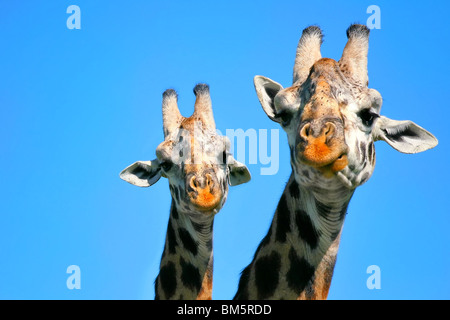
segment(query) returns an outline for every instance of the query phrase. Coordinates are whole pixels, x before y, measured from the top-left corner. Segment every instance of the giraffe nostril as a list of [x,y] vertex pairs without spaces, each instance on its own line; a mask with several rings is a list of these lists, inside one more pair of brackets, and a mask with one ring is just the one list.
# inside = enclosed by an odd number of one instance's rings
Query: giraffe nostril
[[209,187],[213,186],[212,185],[212,178],[210,174],[206,174],[206,185]]
[[197,174],[194,174],[188,178],[188,184],[189,188],[193,191],[199,192],[202,191],[208,192],[212,192],[216,190],[216,180],[214,174],[210,173],[201,173]]
[[338,130],[334,121],[324,120],[313,120],[315,121],[308,122],[303,125],[300,130],[300,136],[303,140],[308,141],[314,138],[324,137],[328,139],[333,137]]
[[198,188],[198,184],[197,180],[195,176],[193,176],[190,181],[190,184],[191,188],[196,189]]
[[302,128],[300,132],[300,136],[306,140],[309,136],[310,134],[310,130],[311,126],[310,123],[306,123],[308,124],[305,124]]
[[335,129],[335,125],[333,123],[329,122],[328,122],[325,127],[325,131],[324,132],[325,136],[330,136],[334,133]]

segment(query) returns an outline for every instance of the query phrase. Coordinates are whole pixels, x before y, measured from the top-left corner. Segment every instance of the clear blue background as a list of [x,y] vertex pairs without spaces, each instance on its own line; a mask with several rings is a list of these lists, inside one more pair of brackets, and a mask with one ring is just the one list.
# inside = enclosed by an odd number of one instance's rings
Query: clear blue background
[[[207,82],[210,86],[217,128],[223,132],[227,129],[279,129],[263,112],[253,88],[253,75],[264,75],[286,86],[290,85],[296,46],[303,28],[312,24],[319,24],[325,33],[322,56],[339,59],[346,41],[345,29],[353,22],[365,23],[369,16],[365,9],[374,3],[381,8],[381,29],[371,31],[369,55],[370,86],[380,91],[384,99],[382,114],[395,119],[410,119],[432,132],[441,141],[436,149],[417,155],[401,155],[382,142],[377,143],[377,167],[370,181],[358,189],[349,207],[329,299],[449,299],[450,272],[449,227],[449,136],[448,123],[450,4],[446,1],[274,1],[22,1],[0,2],[0,162],[2,171],[0,183],[0,299],[152,299],[169,216],[170,198],[167,180],[163,179],[149,189],[136,188],[119,179],[119,172],[134,161],[154,159],[156,146],[162,141],[161,93],[169,87],[179,91],[179,104],[183,115],[191,115],[194,101],[192,89],[197,82]],[[215,219],[214,250],[214,299],[230,299],[234,295],[241,271],[250,261],[257,246],[269,227],[276,205],[290,174],[289,153],[284,132],[280,131],[280,168],[277,175],[260,176],[261,164],[248,165],[253,177],[251,183],[231,188],[227,203]],[[81,30],[66,29],[67,7],[73,3],[81,7]],[[66,268],[73,264],[81,267],[81,290],[68,290]],[[381,270],[381,290],[368,290],[366,268],[377,264]]]

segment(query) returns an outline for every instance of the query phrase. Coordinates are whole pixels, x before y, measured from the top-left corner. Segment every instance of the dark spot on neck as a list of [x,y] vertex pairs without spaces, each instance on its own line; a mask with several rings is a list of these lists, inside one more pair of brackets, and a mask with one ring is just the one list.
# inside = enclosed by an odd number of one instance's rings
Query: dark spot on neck
[[172,221],[170,219],[169,221],[167,231],[166,240],[167,238],[167,245],[168,253],[171,254],[175,254],[176,252],[176,248],[178,245],[175,232],[172,225]]
[[198,246],[196,242],[194,240],[189,232],[184,228],[180,228],[178,231],[179,236],[181,241],[182,242],[185,249],[191,252],[194,256],[197,254],[198,250]]
[[158,281],[158,277],[160,282],[161,288],[158,287],[157,289],[162,289],[165,299],[170,299],[175,293],[177,287],[176,274],[176,270],[175,266],[173,262],[169,262],[168,264],[162,267],[161,266],[160,272],[156,281]]
[[320,231],[316,229],[312,221],[307,213],[300,209],[295,212],[295,221],[299,234],[300,238],[304,241],[309,245],[311,249],[315,249],[318,245],[320,236]]
[[289,186],[289,190],[291,197],[298,199],[299,199],[300,195],[300,191],[298,183],[294,180],[292,180]]
[[172,202],[171,211],[171,217],[176,220],[180,217],[179,216],[178,211],[175,204],[173,203]]
[[286,240],[287,232],[288,234],[291,230],[290,225],[290,213],[286,199],[286,195],[284,194],[283,194],[280,200],[278,205],[276,214],[277,220],[277,224],[275,236],[276,241],[281,242],[285,242]]
[[192,264],[188,262],[185,262],[183,258],[181,257],[180,256],[181,276],[181,280],[184,286],[195,292],[196,294],[200,291],[202,279],[200,274],[199,269]]
[[312,279],[314,275],[315,271],[314,267],[310,265],[310,263],[302,257],[299,257],[294,248],[291,248],[288,255],[290,266],[289,270],[286,276],[287,281],[290,288],[300,295],[307,285]]
[[258,299],[266,299],[271,297],[274,293],[278,285],[279,281],[279,273],[281,266],[281,257],[277,252],[273,251],[272,253],[266,256],[261,258],[255,262],[255,282],[257,291],[257,295]]

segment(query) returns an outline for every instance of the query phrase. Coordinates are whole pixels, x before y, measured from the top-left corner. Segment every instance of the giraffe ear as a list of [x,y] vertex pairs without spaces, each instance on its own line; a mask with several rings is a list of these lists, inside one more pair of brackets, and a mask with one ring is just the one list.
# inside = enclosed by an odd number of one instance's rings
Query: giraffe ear
[[237,161],[233,158],[231,156],[231,158],[228,162],[228,182],[230,186],[233,186],[245,183],[251,180],[251,176],[249,171],[247,167],[243,164]]
[[411,121],[400,121],[394,120],[381,116],[377,121],[374,128],[373,133],[375,141],[383,140],[399,152],[410,154],[422,152],[432,148],[438,144],[438,140],[429,132]]
[[154,184],[160,179],[161,175],[160,166],[159,161],[155,159],[151,161],[138,161],[129,166],[123,170],[120,174],[120,178],[125,181],[137,186],[142,187],[148,187]]
[[278,83],[268,78],[261,76],[254,76],[254,84],[257,95],[260,102],[263,108],[263,109],[270,119],[276,122],[281,122],[281,119],[277,116],[277,112],[275,108],[274,99],[278,92],[284,88]]

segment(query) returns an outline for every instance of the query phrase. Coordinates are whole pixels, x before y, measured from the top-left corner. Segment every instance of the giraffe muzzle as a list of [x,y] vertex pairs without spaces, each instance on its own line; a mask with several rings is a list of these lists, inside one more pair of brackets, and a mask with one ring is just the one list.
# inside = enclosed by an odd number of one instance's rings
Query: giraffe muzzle
[[223,197],[223,193],[219,187],[217,180],[213,175],[207,173],[203,175],[194,175],[190,177],[188,181],[189,189],[188,195],[192,204],[199,210],[204,212],[213,210],[219,206]]
[[299,160],[303,163],[317,169],[323,173],[326,177],[330,177],[339,171],[343,170],[348,164],[348,158],[347,156],[348,148],[343,139],[343,133],[338,124],[334,121],[324,122],[323,126],[318,126],[317,123],[311,122],[304,124],[300,130],[300,141],[297,146]]

